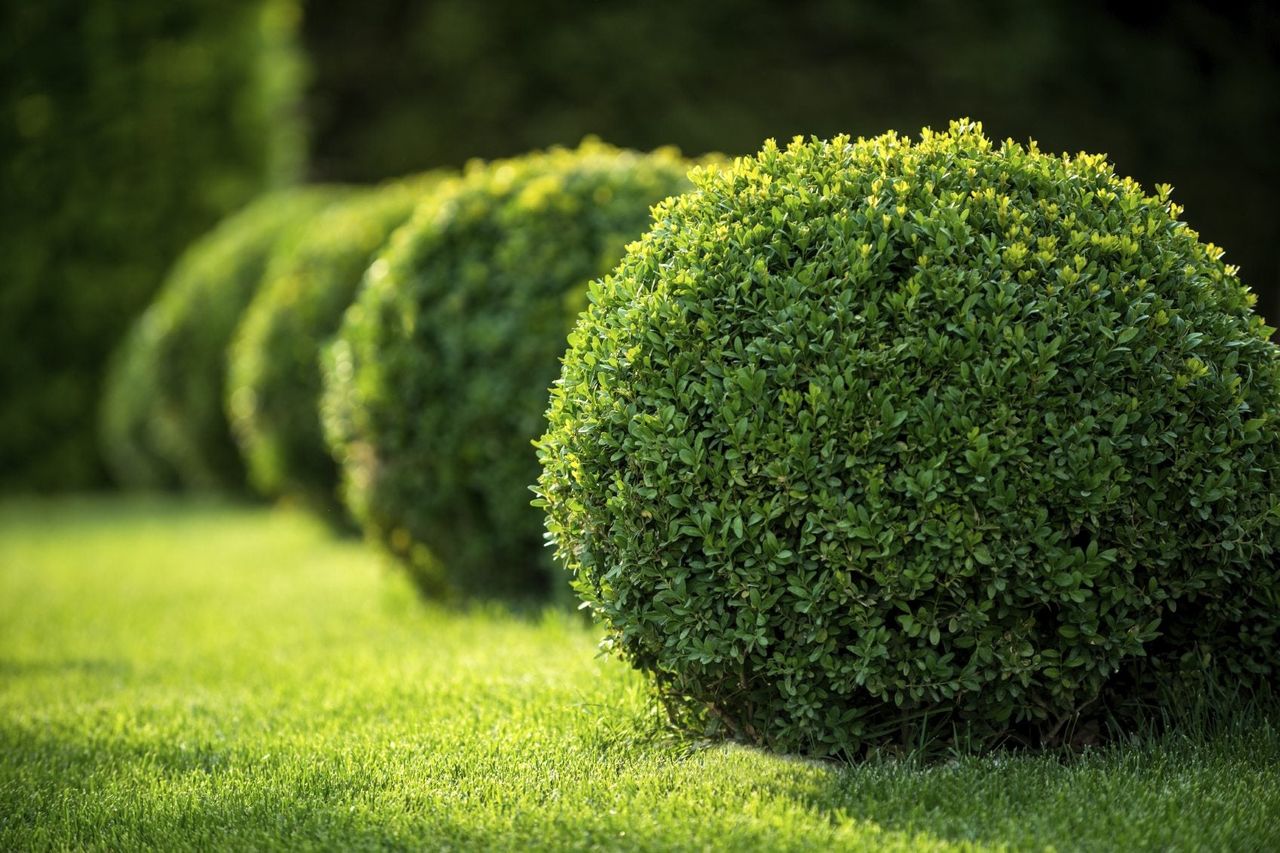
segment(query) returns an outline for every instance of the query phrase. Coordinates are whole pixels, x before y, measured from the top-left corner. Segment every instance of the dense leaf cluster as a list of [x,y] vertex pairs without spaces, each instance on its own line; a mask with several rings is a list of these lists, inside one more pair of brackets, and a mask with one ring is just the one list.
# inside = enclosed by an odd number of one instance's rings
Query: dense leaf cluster
[[335,203],[307,221],[273,254],[263,281],[241,321],[229,354],[226,406],[231,425],[246,464],[251,484],[260,492],[274,496],[288,495],[325,512],[337,510],[337,469],[325,445],[317,406],[321,391],[320,352],[324,343],[335,333],[365,271],[392,231],[408,219],[421,198],[442,178],[437,172],[361,191],[349,199]]
[[94,428],[105,361],[162,281],[173,260],[193,239],[267,188],[291,183],[302,169],[305,147],[298,114],[302,64],[294,38],[300,15],[297,0],[44,0],[0,4],[0,100],[5,106],[0,128],[0,253],[6,267],[0,291],[0,400],[0,488],[87,488],[105,480]]
[[1149,196],[1096,155],[1051,156],[1015,143],[992,144],[975,124],[958,122],[942,133],[770,144],[725,172],[695,175],[696,190],[659,207],[652,229],[591,292],[553,393],[539,491],[551,537],[620,653],[651,676],[680,718],[783,749],[846,755],[891,737],[1048,738],[1083,713],[1153,700],[1189,673],[1208,671],[1247,684],[1275,677],[1280,589],[1274,554],[1280,538],[1280,360],[1234,269],[1184,224],[1166,186]]
[[271,254],[292,229],[342,195],[342,190],[316,187],[282,191],[260,199],[227,219],[187,249],[169,274],[158,296],[133,327],[109,373],[102,406],[103,452],[118,482],[133,486],[152,487],[178,484],[195,489],[240,489],[245,483],[244,468],[230,434],[223,408],[227,350],[239,320],[258,287]]
[[326,388],[322,411],[327,436],[344,472],[344,492],[349,506],[368,531],[408,564],[419,585],[433,593],[449,589],[495,595],[535,591],[547,587],[539,513],[530,508],[527,487],[537,476],[537,458],[529,444],[542,430],[546,396],[575,315],[585,305],[586,283],[608,271],[645,227],[652,204],[687,188],[687,162],[671,149],[641,155],[589,140],[575,150],[555,149],[489,164],[473,163],[460,178],[445,182],[398,232],[373,264],[326,360]]

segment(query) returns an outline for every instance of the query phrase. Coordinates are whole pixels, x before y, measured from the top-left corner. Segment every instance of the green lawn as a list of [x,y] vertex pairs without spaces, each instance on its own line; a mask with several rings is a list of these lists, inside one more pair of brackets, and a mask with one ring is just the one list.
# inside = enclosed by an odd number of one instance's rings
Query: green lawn
[[617,662],[595,656],[596,633],[563,615],[521,616],[494,607],[461,612],[420,604],[406,582],[358,544],[338,541],[297,513],[218,505],[100,500],[0,504],[0,849],[61,848],[360,847],[918,849],[1280,849],[1280,738],[1275,715],[1231,724],[1218,736],[1170,736],[1074,758],[1007,756],[929,764],[885,760],[844,769],[732,746],[698,747],[669,739],[653,716],[641,680]]

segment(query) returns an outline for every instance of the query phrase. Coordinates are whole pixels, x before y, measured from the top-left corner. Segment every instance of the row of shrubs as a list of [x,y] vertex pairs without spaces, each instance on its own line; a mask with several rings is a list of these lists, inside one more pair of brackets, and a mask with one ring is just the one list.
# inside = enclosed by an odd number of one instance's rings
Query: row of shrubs
[[529,506],[538,461],[529,443],[540,434],[546,400],[569,329],[584,305],[587,282],[608,272],[644,227],[653,204],[688,188],[689,162],[672,149],[638,155],[590,139],[574,150],[558,149],[488,164],[474,163],[462,174],[430,173],[372,188],[316,186],[269,195],[222,224],[180,258],[162,292],[137,323],[112,367],[102,415],[104,452],[119,482],[135,487],[237,490],[250,486],[264,495],[294,499],[341,523],[346,507],[367,532],[408,565],[416,582],[430,595],[544,593],[550,581],[539,514]]
[[990,744],[1011,738],[1050,743],[1088,722],[1131,722],[1213,680],[1265,690],[1280,646],[1280,430],[1280,353],[1232,266],[1184,224],[1166,186],[1151,196],[1096,156],[1056,157],[1012,142],[996,145],[964,120],[942,133],[768,143],[756,157],[691,163],[669,149],[641,155],[594,142],[369,188],[308,188],[260,201],[191,248],[118,357],[103,419],[106,448],[121,479],[143,486],[241,487],[302,501],[338,521],[344,508],[434,596],[546,593],[559,562],[608,632],[607,644],[652,678],[676,722],[789,751],[849,756],[892,739]]

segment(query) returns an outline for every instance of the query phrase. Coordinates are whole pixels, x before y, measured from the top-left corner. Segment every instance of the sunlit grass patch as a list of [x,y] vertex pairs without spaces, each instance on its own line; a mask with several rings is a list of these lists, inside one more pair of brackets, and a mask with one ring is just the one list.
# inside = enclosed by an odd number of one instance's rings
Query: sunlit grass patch
[[671,740],[652,710],[641,680],[623,665],[596,655],[597,634],[570,614],[510,612],[494,606],[455,611],[419,602],[409,583],[356,542],[338,540],[301,514],[216,504],[81,500],[0,506],[0,849],[89,847],[136,848],[361,847],[921,849],[954,847],[1264,849],[1280,846],[1280,734],[1267,714],[1221,727],[1221,731],[1172,734],[1073,757],[1005,755],[926,764],[886,759],[848,768],[775,756],[740,747]]

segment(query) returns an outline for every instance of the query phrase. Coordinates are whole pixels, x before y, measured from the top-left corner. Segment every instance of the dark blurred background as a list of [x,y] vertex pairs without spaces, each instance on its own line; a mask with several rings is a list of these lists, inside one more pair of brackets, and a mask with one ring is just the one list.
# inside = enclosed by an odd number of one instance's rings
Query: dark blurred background
[[[302,168],[311,180],[370,180],[596,136],[640,149],[674,143],[687,152],[751,153],[768,137],[917,131],[963,115],[982,120],[992,137],[1036,138],[1047,151],[1099,151],[1146,186],[1170,182],[1189,222],[1239,266],[1272,323],[1280,319],[1280,236],[1271,201],[1280,184],[1280,162],[1273,153],[1280,130],[1280,5],[1267,2],[985,2],[834,0],[789,3],[464,0],[313,0],[300,9],[284,0],[50,0],[3,12],[5,209],[0,249],[25,266],[0,285],[4,411],[0,424],[0,488],[92,487],[104,482],[91,434],[100,365],[182,244],[258,189],[286,182]],[[164,203],[133,202],[102,213],[137,180]],[[86,19],[139,18],[130,32],[95,33]],[[182,76],[174,84],[165,65],[176,51]],[[112,129],[146,115],[142,130]],[[86,225],[98,214],[114,226]],[[91,212],[67,219],[67,208]],[[212,149],[203,163],[192,152]]]

